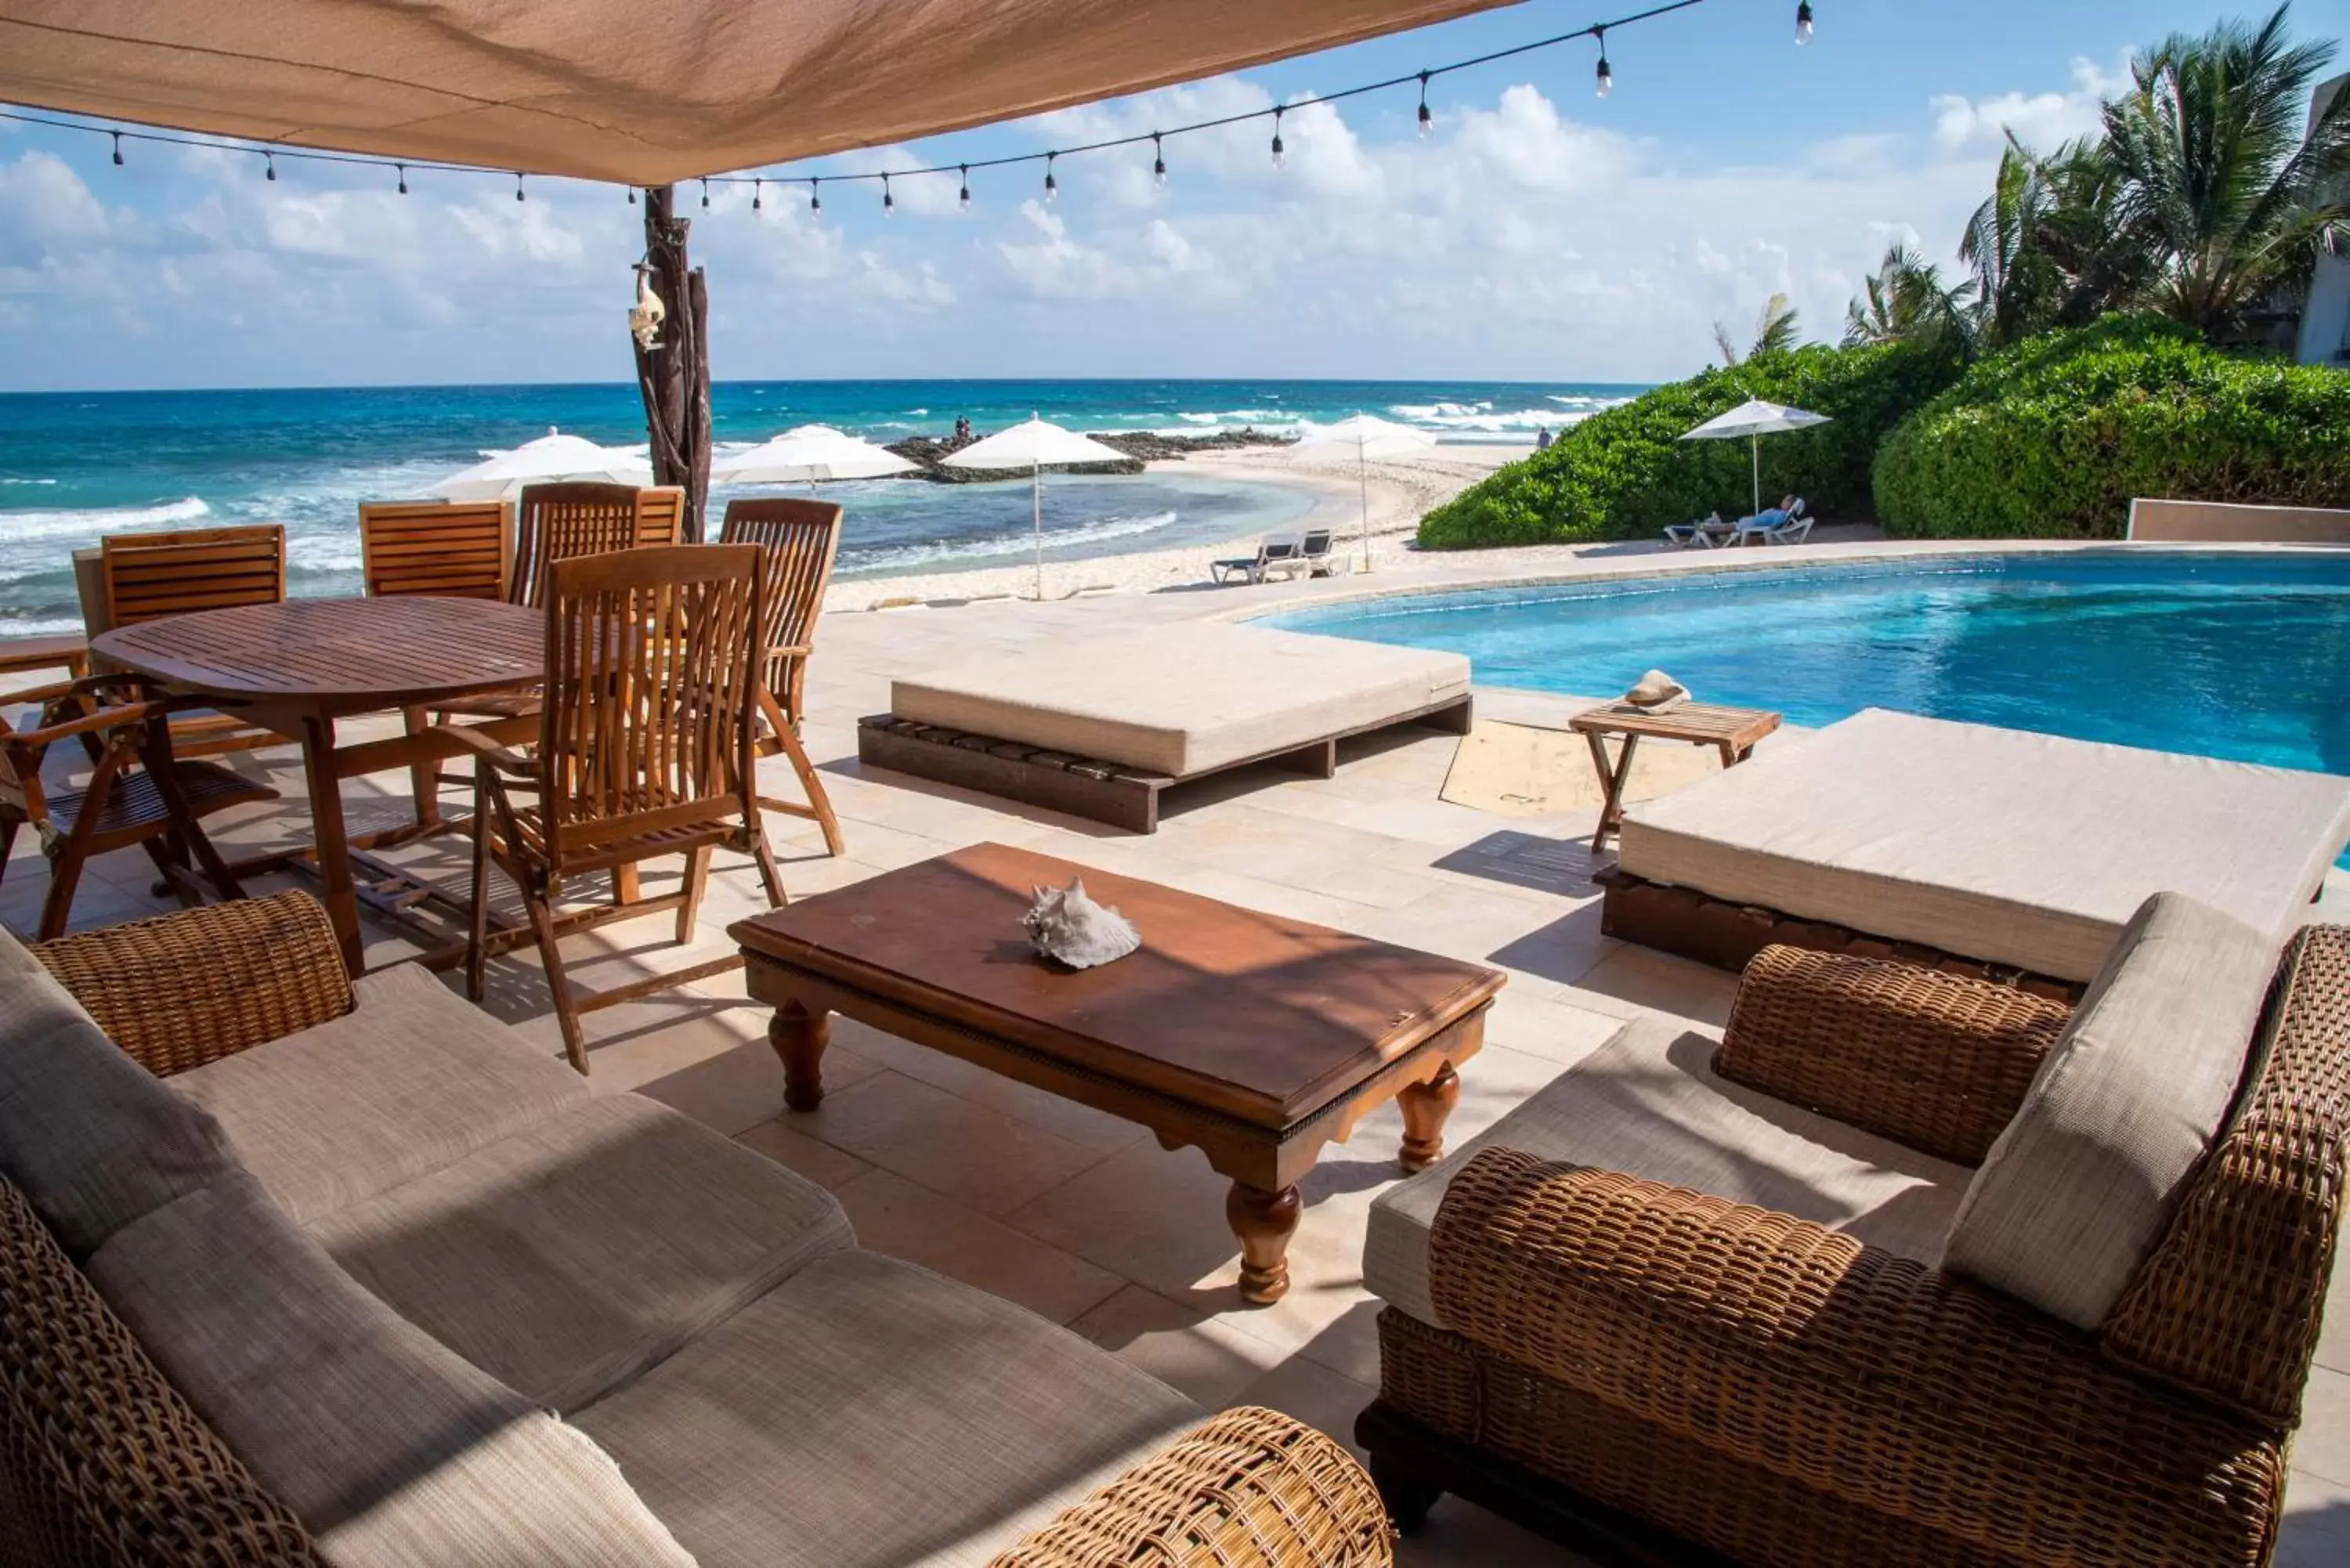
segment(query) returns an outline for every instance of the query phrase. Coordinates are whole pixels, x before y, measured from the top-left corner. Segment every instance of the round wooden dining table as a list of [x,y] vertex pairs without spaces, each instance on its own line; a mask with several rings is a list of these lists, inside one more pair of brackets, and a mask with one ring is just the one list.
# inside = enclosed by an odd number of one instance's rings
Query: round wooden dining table
[[[372,598],[300,598],[180,614],[103,632],[89,643],[93,659],[147,676],[173,695],[190,695],[301,744],[311,810],[314,845],[325,902],[351,973],[363,970],[357,889],[340,792],[343,780],[458,756],[463,748],[431,729],[345,744],[338,742],[337,722],[362,715],[449,705],[461,699],[528,689],[545,680],[543,616],[537,609],[484,599],[391,597]],[[535,715],[471,725],[505,744],[535,735],[540,722]]]

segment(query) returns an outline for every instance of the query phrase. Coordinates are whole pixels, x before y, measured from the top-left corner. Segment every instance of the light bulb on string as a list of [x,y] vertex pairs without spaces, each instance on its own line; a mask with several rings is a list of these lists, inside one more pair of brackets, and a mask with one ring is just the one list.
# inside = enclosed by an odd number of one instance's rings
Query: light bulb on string
[[515,173],[516,184],[515,200],[519,203],[526,200],[524,186],[524,175],[520,171]]
[[118,130],[110,133],[112,137],[112,162],[114,166],[120,167],[124,165],[125,161],[121,147],[121,133]]
[[709,182],[706,177],[701,180],[701,193],[700,205],[704,210],[708,210],[711,205],[709,191]]
[[405,169],[404,164],[396,164],[397,177],[397,193],[404,196],[410,193],[405,176]]
[[1596,93],[1604,99],[1611,95],[1614,84],[1613,73],[1606,52],[1604,28],[1595,28],[1594,35],[1598,42],[1600,52],[1596,70]]
[[1156,187],[1163,189],[1168,185],[1168,173],[1163,156],[1163,147],[1161,133],[1154,130],[1152,137],[1154,151],[1153,181]]
[[754,179],[754,197],[751,206],[754,212],[761,211],[763,207],[763,180]]
[[822,209],[820,195],[820,179],[810,179],[811,195],[809,208],[812,213],[820,213]]
[[1419,135],[1423,139],[1431,138],[1433,131],[1433,117],[1427,99],[1427,88],[1431,76],[1428,70],[1422,70],[1419,75],[1420,95],[1417,116]]
[[1280,106],[1274,109],[1274,131],[1271,142],[1271,160],[1275,168],[1284,167],[1286,162],[1286,152],[1281,130],[1283,109]]
[[1814,34],[1814,15],[1810,0],[1799,0],[1796,14],[1794,41],[1799,47],[1806,45],[1811,41]]
[[274,164],[274,154],[265,152],[265,172],[266,181],[274,182],[278,178]]
[[882,173],[883,194],[883,208],[886,216],[894,214],[895,203],[889,182],[890,176],[886,172]]
[[1055,170],[1055,152],[1048,152],[1046,156],[1046,170],[1044,184],[1044,195],[1048,205],[1056,202],[1058,189]]
[[959,166],[960,178],[959,202],[959,210],[968,213],[972,204],[972,196],[969,183],[967,165]]

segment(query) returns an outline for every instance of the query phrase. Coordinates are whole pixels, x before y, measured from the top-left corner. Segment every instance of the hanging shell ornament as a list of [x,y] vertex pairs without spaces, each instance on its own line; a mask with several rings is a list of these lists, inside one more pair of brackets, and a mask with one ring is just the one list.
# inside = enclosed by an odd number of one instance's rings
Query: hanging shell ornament
[[650,287],[648,270],[640,266],[638,270],[638,298],[629,314],[631,333],[640,349],[649,353],[660,348],[658,335],[667,315],[666,306]]
[[1087,894],[1079,877],[1065,888],[1035,888],[1035,903],[1021,920],[1037,951],[1074,969],[1085,969],[1111,961],[1139,950],[1141,938],[1133,924],[1114,909],[1099,904]]

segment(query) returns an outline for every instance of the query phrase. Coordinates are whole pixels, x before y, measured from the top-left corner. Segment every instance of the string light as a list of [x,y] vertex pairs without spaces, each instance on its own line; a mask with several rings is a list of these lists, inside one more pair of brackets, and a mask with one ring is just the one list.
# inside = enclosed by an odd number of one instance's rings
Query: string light
[[1814,36],[1814,15],[1810,0],[1799,0],[1796,15],[1794,41],[1799,47],[1808,45]]
[[751,205],[753,212],[761,211],[763,204],[763,180],[754,179],[754,194]]
[[893,214],[895,204],[889,183],[889,176],[886,172],[882,175],[883,195],[882,203],[885,216]]
[[[1650,0],[1649,4],[1621,16],[1401,76],[1323,94],[1305,95],[1290,102],[1142,133],[1037,152],[1017,153],[977,161],[889,171],[897,176],[960,174],[962,203],[967,206],[970,171],[1045,161],[1046,202],[1057,197],[1056,159],[1062,154],[1102,151],[1138,145],[1147,137],[1152,142],[1154,180],[1160,176],[1165,137],[1214,130],[1271,116],[1276,163],[1284,161],[1282,118],[1286,108],[1330,102],[1418,85],[1417,127],[1422,136],[1433,135],[1433,117],[1427,92],[1433,78],[1552,48],[1588,36],[1600,46],[1595,80],[1602,98],[1612,93],[1613,71],[1605,48],[1607,31],[1695,8],[1707,0]],[[432,160],[420,161],[260,144],[206,135],[90,124],[42,112],[0,108],[0,120],[109,137],[112,160],[121,165],[125,140],[263,153],[265,180],[276,182],[275,155],[314,161],[391,168],[403,186],[407,168],[467,174],[503,174],[505,171]],[[706,210],[710,183],[753,183],[754,210],[758,209],[764,173],[700,175]],[[1799,0],[1796,9],[1796,42],[1806,45],[1812,37],[1814,8],[1812,0]],[[780,183],[809,182],[811,211],[821,213],[820,177],[783,175]],[[884,179],[878,171],[834,175],[832,179]],[[634,184],[625,187],[627,202],[636,205]],[[526,199],[517,172],[517,200]]]
[[1286,166],[1286,155],[1281,130],[1283,109],[1277,105],[1273,112],[1274,118],[1274,128],[1271,144],[1271,156],[1274,166],[1277,169]]
[[525,194],[524,187],[525,177],[523,172],[518,171],[515,174],[515,199],[519,203],[525,200]]
[[961,184],[959,193],[959,209],[963,212],[969,212],[972,204],[972,197],[969,182],[968,165],[960,166]]
[[1155,130],[1151,134],[1154,151],[1153,178],[1155,186],[1163,190],[1168,184],[1168,173],[1163,156],[1162,134]]
[[700,205],[704,210],[708,210],[711,205],[709,192],[709,181],[706,177],[701,180],[701,193]]
[[409,194],[404,164],[395,165],[398,180],[397,193],[404,196]]

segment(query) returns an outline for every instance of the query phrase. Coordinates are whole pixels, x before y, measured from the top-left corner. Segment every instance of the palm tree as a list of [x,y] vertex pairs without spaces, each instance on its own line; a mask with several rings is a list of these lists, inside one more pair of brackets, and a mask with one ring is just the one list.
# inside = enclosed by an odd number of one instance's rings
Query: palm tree
[[1898,242],[1887,249],[1877,272],[1865,279],[1863,294],[1849,306],[1843,342],[1846,348],[1892,342],[1950,342],[1963,348],[1971,337],[1972,317],[1962,290],[1945,286],[1939,268],[1924,261],[1905,244]]
[[1799,339],[1798,316],[1784,292],[1776,292],[1767,301],[1759,318],[1753,341],[1742,356],[1736,348],[1728,330],[1720,321],[1714,324],[1715,342],[1726,366],[1734,368],[1745,359],[1794,348]]
[[2339,241],[2350,221],[2350,94],[2337,94],[2303,136],[2302,119],[2310,88],[2333,54],[2329,44],[2291,45],[2284,35],[2289,5],[2281,5],[2259,29],[2225,22],[2199,38],[2174,36],[2132,67],[2132,88],[2105,108],[2105,148],[2123,182],[2117,209],[2153,243],[2158,265],[2151,296],[2160,309],[2215,337],[2238,332],[2250,316],[2280,296],[2304,287],[2316,255]]
[[2010,132],[1990,198],[1978,208],[1961,239],[1959,255],[1973,273],[1976,314],[1981,339],[1991,348],[2012,344],[2036,332],[2088,323],[2107,311],[2141,303],[2157,270],[2149,234],[2122,209],[2126,186],[2116,165],[2098,142],[2085,139],[2067,143],[2045,160],[2029,151]]

